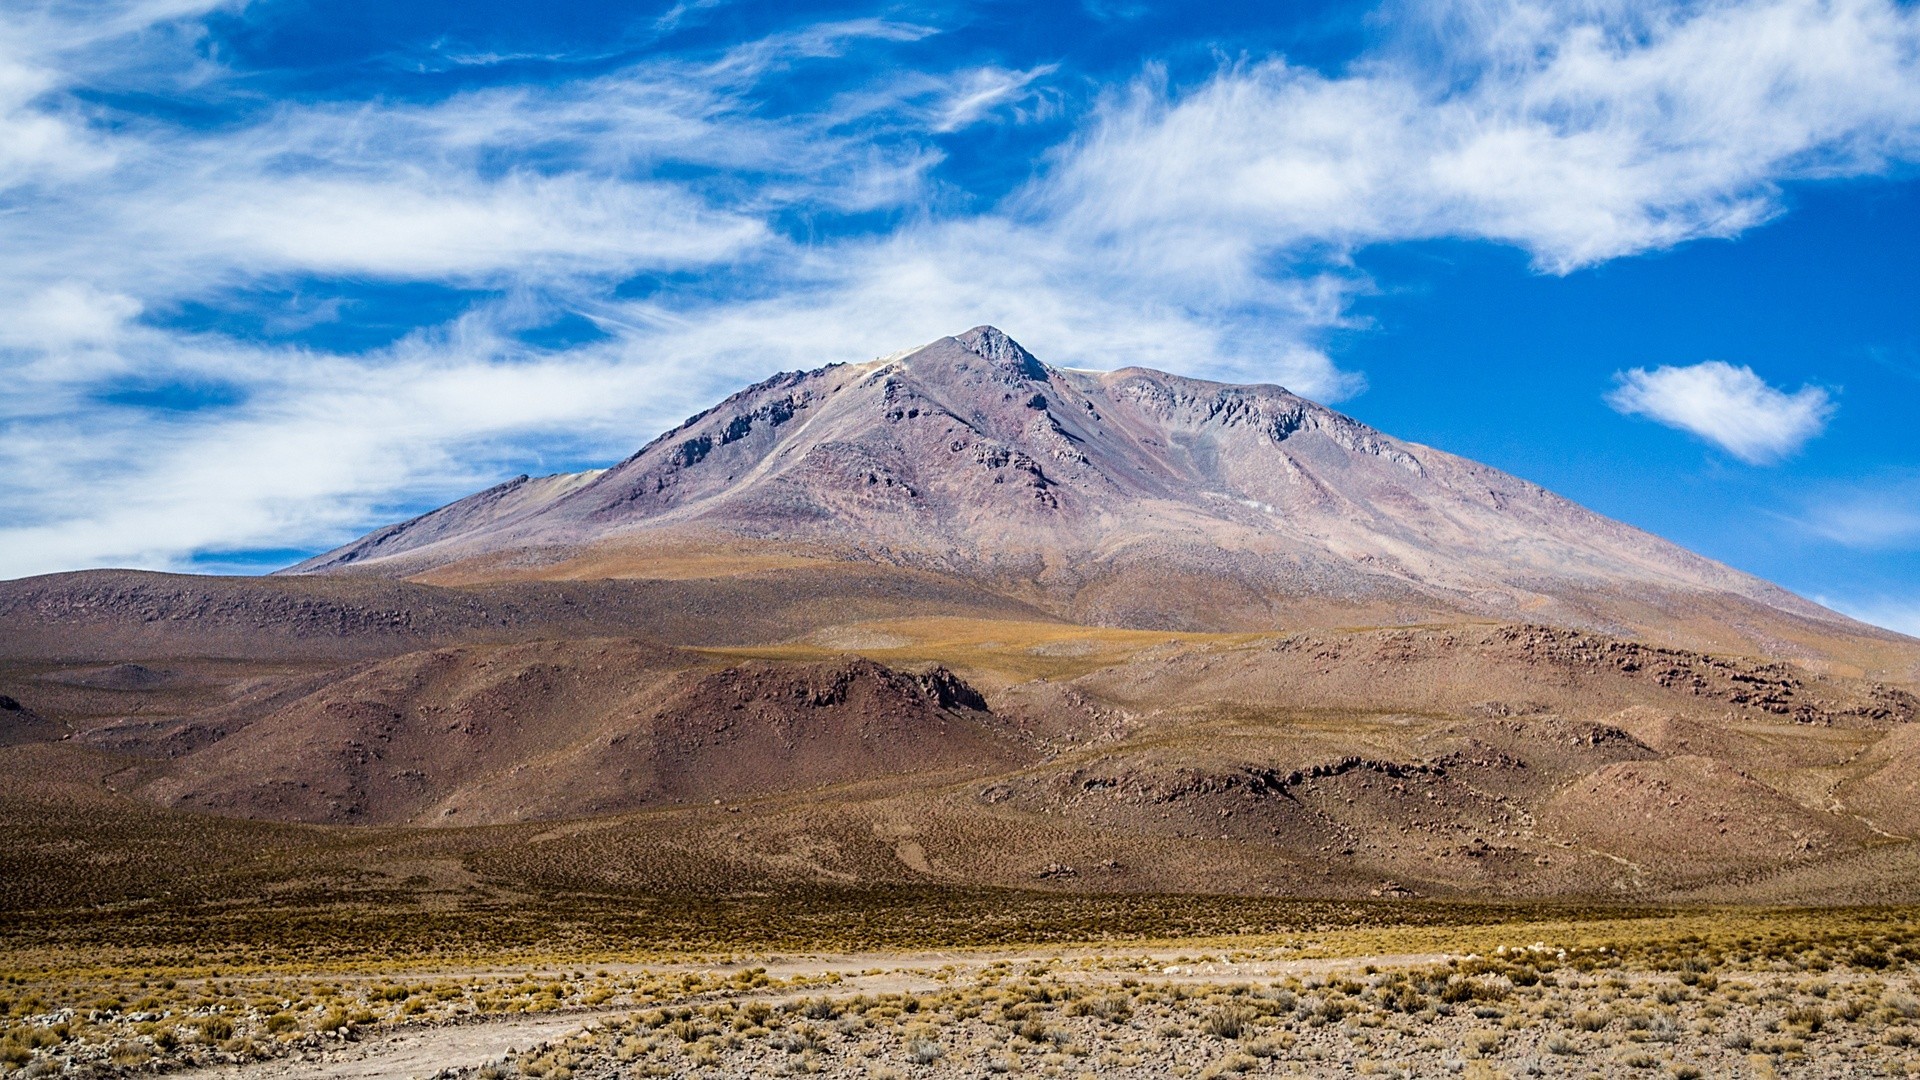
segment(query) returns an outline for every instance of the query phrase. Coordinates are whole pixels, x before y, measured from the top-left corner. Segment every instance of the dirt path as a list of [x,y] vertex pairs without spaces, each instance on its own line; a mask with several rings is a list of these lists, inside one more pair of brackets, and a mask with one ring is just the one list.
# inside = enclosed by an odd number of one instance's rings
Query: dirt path
[[348,1078],[429,1077],[447,1067],[478,1066],[500,1059],[508,1053],[571,1036],[599,1022],[600,1016],[577,1013],[499,1019],[469,1024],[399,1030],[386,1035],[341,1044],[338,1049],[263,1062],[190,1070],[173,1075],[180,1077],[205,1078],[227,1077],[257,1080],[344,1080]]
[[[1099,984],[1131,976],[1157,982],[1225,982],[1336,974],[1369,965],[1384,968],[1443,962],[1445,954],[1414,954],[1309,960],[1233,962],[1222,956],[1194,957],[1191,951],[1121,955],[1150,962],[1146,970],[1078,968],[1071,963],[1113,954],[1047,952],[893,955],[864,954],[781,959],[760,964],[774,977],[841,975],[842,981],[829,987],[727,994],[726,1000],[790,1001],[808,997],[844,998],[858,994],[929,992],[944,985],[935,975],[948,969],[964,978],[998,962],[1019,965],[1066,960],[1050,972],[1056,979]],[[517,1051],[563,1040],[635,1010],[631,1005],[603,1009],[481,1019],[468,1023],[398,1029],[271,1061],[185,1070],[171,1075],[182,1080],[356,1080],[431,1077],[444,1069],[480,1067]],[[726,971],[732,966],[662,966],[645,969]]]

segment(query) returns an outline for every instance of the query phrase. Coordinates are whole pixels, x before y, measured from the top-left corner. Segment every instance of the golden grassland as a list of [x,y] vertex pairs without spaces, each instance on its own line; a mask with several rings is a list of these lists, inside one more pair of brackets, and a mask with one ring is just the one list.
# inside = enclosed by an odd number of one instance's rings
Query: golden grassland
[[503,581],[551,581],[619,579],[672,580],[724,578],[806,567],[831,567],[834,561],[805,555],[767,552],[735,547],[719,549],[657,549],[643,544],[629,547],[610,546],[552,563],[516,566],[512,556],[474,558],[421,573],[410,579],[426,584],[453,586],[497,583]]
[[[1541,908],[1397,901],[1289,900],[1227,896],[1107,895],[925,887],[806,888],[786,886],[775,894],[732,896],[566,893],[485,895],[417,903],[404,889],[308,889],[263,900],[175,904],[153,902],[11,913],[0,946],[12,966],[41,958],[60,966],[85,959],[111,967],[183,972],[209,966],[262,971],[309,967],[361,970],[423,964],[639,962],[769,952],[833,953],[1072,946],[1117,941],[1147,948],[1186,942],[1211,949],[1236,940],[1269,948],[1373,950],[1391,945],[1391,935],[1469,934],[1508,924],[1533,925]],[[1571,908],[1555,909],[1568,928],[1600,920],[1627,926],[1658,916]]]
[[1065,623],[940,616],[870,621],[820,632],[782,644],[708,648],[701,651],[730,660],[751,659],[813,661],[853,652],[887,664],[943,663],[961,670],[992,674],[1016,683],[1038,678],[1069,679],[1121,662],[1149,649],[1171,643],[1233,646],[1271,638],[1273,634],[1138,630],[1081,626]]
[[[1920,927],[1915,909],[1626,909],[1160,896],[1076,896],[1015,892],[898,889],[794,892],[735,898],[550,895],[429,906],[403,896],[312,892],[262,901],[9,912],[0,932],[0,1067],[99,1074],[321,1052],[390,1028],[587,1009],[605,1020],[583,1039],[499,1064],[495,1071],[531,1076],[713,1074],[959,1067],[1053,1075],[1136,1070],[1242,1071],[1353,1066],[1352,1054],[1397,1041],[1493,1063],[1503,1047],[1560,1063],[1645,1060],[1665,1070],[1710,1026],[1719,1058],[1760,1056],[1787,1072],[1872,1043],[1892,1062],[1911,1040]],[[875,969],[932,949],[950,956],[938,993],[887,997],[839,989],[845,970],[803,958],[857,957]],[[1346,958],[1361,966],[1341,977],[1266,977],[1193,986],[1192,976]],[[1400,1074],[1379,1054],[1366,1059],[1377,1075]]]

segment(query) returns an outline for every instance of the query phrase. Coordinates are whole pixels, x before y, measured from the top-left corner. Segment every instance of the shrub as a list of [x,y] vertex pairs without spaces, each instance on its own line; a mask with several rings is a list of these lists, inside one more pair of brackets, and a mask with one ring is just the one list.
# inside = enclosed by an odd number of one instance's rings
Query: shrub
[[1233,1073],[1244,1073],[1256,1068],[1259,1064],[1255,1058],[1244,1053],[1235,1053],[1210,1066],[1200,1074],[1203,1079]]
[[1378,994],[1378,1004],[1384,1009],[1405,1013],[1417,1013],[1426,1006],[1427,1002],[1425,997],[1409,983],[1400,982],[1384,988]]
[[685,1043],[695,1043],[706,1037],[720,1033],[720,1029],[714,1024],[688,1019],[675,1021],[667,1027],[667,1031]]
[[337,1005],[330,1008],[318,1022],[318,1030],[330,1032],[352,1027],[357,1024],[373,1020],[372,1014],[358,1010],[349,1010],[342,1006]]
[[1450,981],[1442,988],[1439,995],[1442,1002],[1450,1004],[1457,1004],[1473,1000],[1497,1000],[1507,995],[1505,989],[1495,984],[1482,982],[1471,978],[1459,978]]
[[1112,1023],[1122,1023],[1131,1016],[1132,1008],[1130,1001],[1123,995],[1114,994],[1096,998],[1077,998],[1067,1009],[1068,1015],[1097,1017]]
[[1893,962],[1888,953],[1877,948],[1863,947],[1853,950],[1847,962],[1856,967],[1879,970],[1889,967]]
[[1209,1034],[1218,1038],[1239,1039],[1253,1018],[1248,1010],[1236,1007],[1216,1010],[1209,1014],[1203,1022],[1203,1029]]
[[1337,997],[1330,997],[1318,1005],[1309,1016],[1309,1022],[1317,1026],[1340,1021],[1343,1017],[1359,1010],[1359,1006],[1348,999]]
[[1572,1019],[1573,1026],[1579,1030],[1589,1032],[1595,1032],[1605,1029],[1610,1023],[1613,1017],[1608,1013],[1601,1011],[1583,1010],[1575,1013]]
[[1810,1033],[1819,1032],[1825,1023],[1826,1017],[1825,1011],[1816,1006],[1794,1006],[1786,1011],[1784,1018],[1788,1026],[1799,1027]]

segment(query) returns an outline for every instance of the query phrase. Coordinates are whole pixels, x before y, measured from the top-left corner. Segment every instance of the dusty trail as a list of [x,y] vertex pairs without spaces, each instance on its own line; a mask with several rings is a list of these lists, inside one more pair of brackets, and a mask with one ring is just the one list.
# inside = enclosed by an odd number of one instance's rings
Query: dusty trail
[[[1123,958],[1113,954],[1069,952],[866,954],[796,958],[757,964],[775,978],[840,976],[842,981],[826,987],[696,995],[691,1002],[762,1000],[777,1003],[813,997],[844,998],[860,994],[927,992],[943,987],[943,977],[969,978],[996,963],[1027,964],[1061,962],[1049,972],[1056,979],[1085,983],[1114,982],[1128,976],[1160,982],[1213,983],[1331,974],[1370,965],[1383,968],[1443,962],[1446,954],[1406,954],[1306,960],[1232,962],[1221,956],[1195,958],[1190,950],[1123,955],[1155,965],[1148,971],[1073,967],[1074,962]],[[490,1017],[466,1023],[398,1029],[365,1038],[335,1042],[330,1048],[267,1061],[185,1070],[171,1075],[186,1080],[359,1080],[431,1077],[443,1070],[484,1066],[514,1052],[564,1040],[637,1009],[624,1005],[535,1015]],[[634,965],[632,971],[735,970],[743,965]]]
[[358,1042],[343,1043],[339,1049],[264,1062],[190,1070],[174,1075],[193,1078],[242,1077],[252,1080],[318,1080],[322,1078],[429,1077],[445,1068],[482,1065],[514,1051],[570,1036],[598,1022],[597,1017],[579,1013],[529,1017],[518,1017],[442,1027],[407,1029]]

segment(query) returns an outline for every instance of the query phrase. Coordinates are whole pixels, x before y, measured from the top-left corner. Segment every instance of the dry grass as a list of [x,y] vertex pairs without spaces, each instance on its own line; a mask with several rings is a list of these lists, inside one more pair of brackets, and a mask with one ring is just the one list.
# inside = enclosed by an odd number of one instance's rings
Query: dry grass
[[943,663],[967,672],[989,672],[1010,682],[1039,678],[1069,679],[1124,661],[1148,649],[1174,642],[1182,644],[1242,645],[1272,636],[1249,633],[1207,633],[1088,627],[1065,623],[947,617],[925,617],[873,621],[817,634],[786,644],[702,650],[721,657],[805,661],[825,659],[852,651],[887,664]]
[[[1082,965],[989,966],[923,995],[847,995],[839,1024],[782,1033],[778,1015],[729,1024],[738,1008],[720,1002],[700,1010],[707,1026],[679,1039],[635,1039],[620,1025],[493,1065],[490,1076],[546,1075],[562,1060],[574,1076],[655,1075],[784,1075],[820,1070],[830,1075],[1075,1075],[1225,1077],[1239,1074],[1421,1076],[1648,1075],[1677,1080],[1715,1075],[1905,1075],[1920,1058],[1870,1038],[1892,1001],[1897,1014],[1915,981],[1910,967],[1892,977],[1851,968],[1817,980],[1775,971],[1726,967],[1712,986],[1661,1006],[1661,991],[1679,983],[1671,974],[1628,967],[1581,967],[1535,956],[1525,962],[1463,960],[1342,978],[1286,978],[1217,985],[1107,980]],[[1637,1022],[1595,1029],[1566,1020],[1615,999],[1651,1003]],[[1815,1036],[1770,1038],[1769,1030],[1789,1026],[1816,1000],[1850,1002]],[[1471,983],[1482,993],[1449,1004],[1445,988]],[[629,1022],[639,1032],[662,1025],[663,1016],[648,1014]],[[1503,1021],[1489,1022],[1488,1000],[1499,1000]],[[1117,1002],[1126,1008],[1088,1008],[1088,1001]],[[783,1008],[790,1017],[810,1007],[795,1002]],[[1714,1030],[1730,1036],[1718,1041],[1701,1038]]]
[[[903,1076],[959,1071],[1165,1075],[1176,1064],[1197,1077],[1288,1069],[1393,1076],[1524,1068],[1720,1075],[1753,1056],[1797,1070],[1920,1062],[1912,1030],[1920,1016],[1920,925],[1909,910],[1789,911],[1722,910],[1636,915],[1599,911],[1527,919],[1523,910],[1432,906],[1423,926],[1389,921],[1423,912],[1417,905],[1271,905],[1259,914],[1291,924],[1230,934],[1251,901],[1196,897],[1086,900],[985,894],[891,898],[820,894],[769,901],[636,911],[558,897],[485,916],[384,910],[322,911],[132,913],[91,923],[77,912],[9,939],[0,987],[0,1068],[45,1064],[84,1074],[345,1050],[354,1038],[389,1027],[590,1010],[606,1020],[592,1035],[495,1064],[495,1075],[606,1077],[629,1065],[663,1074],[898,1073]],[[935,992],[862,993],[840,968],[789,963],[781,975],[748,958],[823,939],[903,949],[1017,944],[991,927],[997,916],[1063,948],[1021,960],[988,951],[928,974]],[[1280,975],[1312,957],[1376,957],[1323,975]],[[1414,951],[1454,953],[1442,964],[1391,958]],[[437,935],[464,921],[467,936],[432,946]]]

